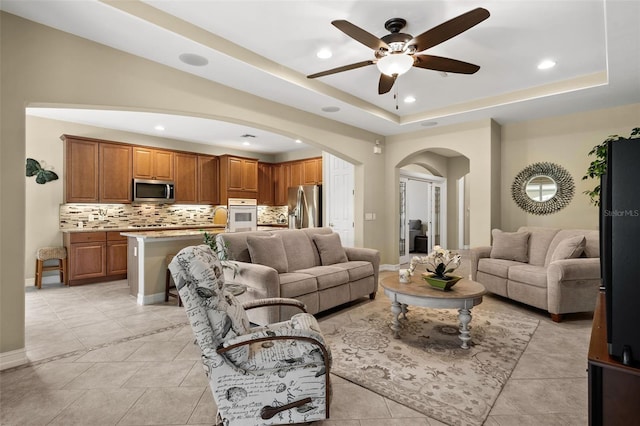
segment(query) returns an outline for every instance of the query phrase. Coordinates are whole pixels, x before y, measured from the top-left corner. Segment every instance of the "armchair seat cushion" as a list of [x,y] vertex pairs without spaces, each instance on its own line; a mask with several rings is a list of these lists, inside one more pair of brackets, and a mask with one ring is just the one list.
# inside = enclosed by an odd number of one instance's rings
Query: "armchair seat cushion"
[[527,284],[542,288],[547,288],[547,268],[540,266],[530,265],[525,265],[513,266],[509,268],[508,275],[509,280]]
[[349,273],[345,269],[333,266],[321,266],[317,267],[309,268],[297,271],[298,273],[302,273],[314,276],[316,278],[318,290],[322,290],[342,285],[349,282]]
[[305,273],[295,272],[279,274],[280,280],[280,287],[281,297],[292,298],[303,295],[316,292],[318,291],[318,286],[316,277]]

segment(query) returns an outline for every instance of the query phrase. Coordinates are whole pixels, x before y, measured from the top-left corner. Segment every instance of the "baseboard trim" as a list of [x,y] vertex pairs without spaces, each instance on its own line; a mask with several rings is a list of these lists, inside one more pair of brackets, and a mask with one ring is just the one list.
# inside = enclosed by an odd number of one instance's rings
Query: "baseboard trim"
[[28,363],[28,360],[26,356],[26,352],[25,348],[21,348],[21,349],[5,352],[0,353],[0,371],[3,370],[19,366]]
[[153,304],[160,303],[165,301],[165,294],[163,291],[162,293],[158,293],[150,295],[144,295],[139,293],[137,296],[137,304],[140,305],[148,305]]

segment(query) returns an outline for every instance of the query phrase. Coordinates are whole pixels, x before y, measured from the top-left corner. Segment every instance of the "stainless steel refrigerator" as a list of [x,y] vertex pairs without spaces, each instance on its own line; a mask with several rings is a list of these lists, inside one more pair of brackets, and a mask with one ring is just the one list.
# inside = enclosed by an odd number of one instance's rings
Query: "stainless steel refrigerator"
[[300,185],[302,186],[288,187],[288,204],[289,228],[297,229],[304,228],[322,227],[322,185]]

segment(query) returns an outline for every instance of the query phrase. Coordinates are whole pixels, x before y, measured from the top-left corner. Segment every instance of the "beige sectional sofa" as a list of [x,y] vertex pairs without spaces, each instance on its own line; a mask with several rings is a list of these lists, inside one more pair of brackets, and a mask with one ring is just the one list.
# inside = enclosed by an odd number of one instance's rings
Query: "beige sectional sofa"
[[[225,245],[231,262],[237,269],[225,268],[225,280],[247,285],[247,291],[238,297],[241,301],[278,297],[294,298],[306,304],[308,312],[314,314],[365,296],[376,297],[380,259],[378,251],[373,249],[342,247],[338,234],[333,233],[332,228],[308,228],[267,231],[259,231],[218,234],[217,243]],[[285,320],[298,311],[293,308],[276,306],[248,311],[252,322],[259,324],[272,323]]]
[[472,279],[481,283],[491,292],[548,311],[554,321],[559,322],[562,318],[562,314],[594,310],[600,282],[599,235],[598,230],[564,229],[537,227],[522,227],[515,233],[503,233],[497,229],[493,231],[493,246],[475,248],[471,249],[471,267]]

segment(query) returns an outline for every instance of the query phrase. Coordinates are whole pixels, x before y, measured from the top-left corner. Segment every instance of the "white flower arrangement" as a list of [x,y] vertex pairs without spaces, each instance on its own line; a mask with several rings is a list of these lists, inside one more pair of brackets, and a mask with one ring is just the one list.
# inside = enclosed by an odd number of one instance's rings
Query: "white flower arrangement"
[[437,245],[433,247],[433,251],[426,256],[414,256],[411,261],[408,274],[413,275],[418,264],[426,264],[426,271],[433,273],[435,277],[445,278],[446,274],[452,272],[460,266],[461,260],[461,256],[458,254],[442,248]]

